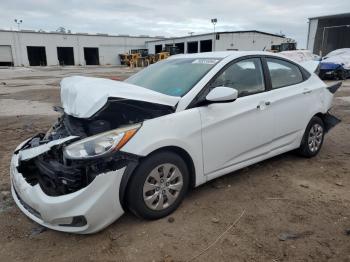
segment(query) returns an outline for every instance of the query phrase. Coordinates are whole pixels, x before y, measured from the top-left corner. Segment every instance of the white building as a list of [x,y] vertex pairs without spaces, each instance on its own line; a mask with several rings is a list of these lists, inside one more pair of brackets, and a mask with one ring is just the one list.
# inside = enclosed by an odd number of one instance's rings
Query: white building
[[257,31],[246,31],[222,32],[172,38],[139,36],[75,33],[77,34],[53,32],[38,32],[30,30],[12,31],[0,30],[0,66],[18,66],[87,65],[119,65],[120,61],[119,54],[128,52],[134,49],[147,49],[151,55],[162,51],[165,46],[170,45],[176,45],[182,53],[193,53],[200,52],[232,50],[270,50],[272,45],[277,45],[294,41],[283,36]]
[[79,33],[73,34],[53,32],[38,32],[26,30],[18,31],[12,31],[0,30],[0,65],[28,66],[51,65],[116,65],[120,64],[119,54],[128,52],[132,49],[145,49],[145,42],[148,40],[161,39],[147,36],[133,36],[119,35],[115,36],[104,34],[94,34]]
[[149,51],[149,53],[158,53],[166,46],[176,45],[182,53],[191,53],[215,51],[238,50],[248,51],[251,50],[270,50],[273,45],[279,45],[283,43],[295,42],[292,39],[279,35],[253,30],[254,31],[243,31],[221,32],[196,35],[171,38],[159,40],[148,40],[146,43],[146,47]]

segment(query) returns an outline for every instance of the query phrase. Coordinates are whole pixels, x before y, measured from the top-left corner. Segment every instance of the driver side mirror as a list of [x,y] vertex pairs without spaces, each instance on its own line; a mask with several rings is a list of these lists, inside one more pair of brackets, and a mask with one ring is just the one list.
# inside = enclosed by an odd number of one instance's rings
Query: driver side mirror
[[228,87],[220,86],[218,87],[216,87],[210,91],[206,97],[206,101],[210,103],[218,103],[231,102],[237,99],[238,95],[238,91],[236,89]]

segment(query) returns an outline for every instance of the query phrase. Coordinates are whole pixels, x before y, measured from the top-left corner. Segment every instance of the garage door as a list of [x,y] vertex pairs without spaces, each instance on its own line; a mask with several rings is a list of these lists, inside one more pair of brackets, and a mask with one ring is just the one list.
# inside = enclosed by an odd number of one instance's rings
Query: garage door
[[12,65],[13,61],[12,57],[11,46],[0,46],[0,65]]

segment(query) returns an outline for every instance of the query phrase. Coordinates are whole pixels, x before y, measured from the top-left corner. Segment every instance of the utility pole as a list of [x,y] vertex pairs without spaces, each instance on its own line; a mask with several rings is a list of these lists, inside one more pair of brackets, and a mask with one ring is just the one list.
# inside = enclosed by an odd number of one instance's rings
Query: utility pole
[[22,54],[20,39],[20,25],[22,24],[23,20],[21,19],[14,19],[14,21],[17,25],[18,29],[17,37],[18,41],[18,52],[19,50],[18,54],[19,56],[18,60],[19,62],[19,66],[23,65]]
[[20,30],[20,25],[22,24],[23,20],[19,19],[14,19],[14,21],[17,25],[18,29],[19,32]]
[[211,18],[211,22],[213,25],[214,29],[213,33],[214,37],[213,41],[214,39],[213,44],[213,51],[216,51],[216,42],[215,27],[217,22],[217,18],[213,18],[212,20]]

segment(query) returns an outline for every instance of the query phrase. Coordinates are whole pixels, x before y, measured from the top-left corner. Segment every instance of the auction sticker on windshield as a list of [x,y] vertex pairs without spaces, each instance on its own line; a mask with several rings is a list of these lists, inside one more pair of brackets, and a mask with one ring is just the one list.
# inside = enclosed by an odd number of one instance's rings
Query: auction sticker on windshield
[[192,64],[215,64],[220,60],[214,59],[197,59],[193,61]]

